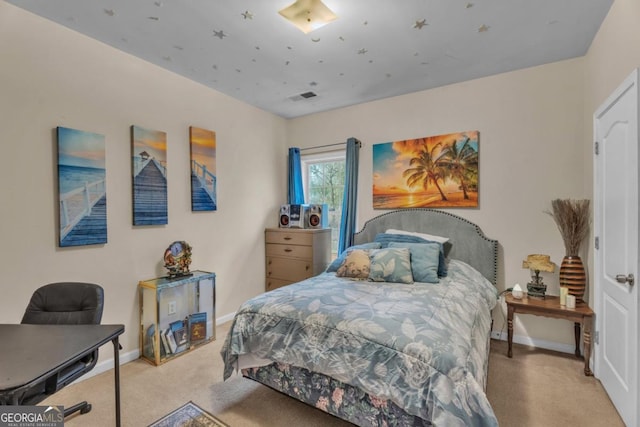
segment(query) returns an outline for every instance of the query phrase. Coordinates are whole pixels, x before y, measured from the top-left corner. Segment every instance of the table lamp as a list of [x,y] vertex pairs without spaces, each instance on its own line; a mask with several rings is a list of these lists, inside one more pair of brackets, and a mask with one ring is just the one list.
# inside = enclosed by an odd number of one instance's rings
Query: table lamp
[[548,272],[553,272],[555,269],[555,264],[550,261],[550,256],[542,254],[532,254],[527,256],[527,259],[522,262],[522,267],[530,270],[533,272],[531,281],[527,285],[527,293],[528,297],[532,298],[545,299],[546,287],[540,274],[541,271]]

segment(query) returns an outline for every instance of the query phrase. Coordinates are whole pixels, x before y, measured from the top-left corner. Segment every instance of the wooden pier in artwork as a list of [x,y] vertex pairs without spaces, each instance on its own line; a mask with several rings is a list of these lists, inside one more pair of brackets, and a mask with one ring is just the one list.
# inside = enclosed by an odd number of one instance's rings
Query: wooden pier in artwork
[[166,174],[166,169],[154,159],[147,161],[134,178],[133,191],[133,225],[159,225],[168,223],[167,187]]
[[217,209],[216,196],[216,176],[207,170],[207,167],[192,160],[191,165],[191,178],[192,200],[192,211],[211,211]]
[[85,245],[107,243],[106,198],[106,182],[104,178],[90,183],[86,183],[82,186],[60,195],[60,246],[68,246]]
[[73,246],[82,245],[103,244],[107,242],[106,209],[106,193],[92,206],[90,214],[84,216],[67,232],[65,236],[61,238],[60,246]]

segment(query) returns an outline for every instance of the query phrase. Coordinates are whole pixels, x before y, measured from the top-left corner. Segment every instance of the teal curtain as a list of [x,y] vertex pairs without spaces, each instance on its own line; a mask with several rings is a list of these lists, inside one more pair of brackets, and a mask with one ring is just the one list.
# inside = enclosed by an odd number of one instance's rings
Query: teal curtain
[[350,138],[347,140],[346,153],[346,160],[345,179],[339,239],[338,246],[338,254],[342,253],[347,248],[353,245],[353,237],[356,231],[357,207],[358,168],[359,162],[359,151],[361,144],[356,138]]
[[300,149],[296,147],[289,148],[288,163],[288,204],[304,204],[304,191],[302,181],[302,175],[300,155]]

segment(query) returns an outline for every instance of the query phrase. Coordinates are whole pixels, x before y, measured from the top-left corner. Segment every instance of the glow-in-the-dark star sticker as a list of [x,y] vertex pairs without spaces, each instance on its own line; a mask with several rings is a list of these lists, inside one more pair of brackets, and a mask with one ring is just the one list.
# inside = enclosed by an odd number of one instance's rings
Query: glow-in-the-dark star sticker
[[429,25],[426,23],[426,19],[416,20],[413,26],[413,28],[421,30],[424,26]]
[[223,38],[229,36],[222,30],[213,30],[214,36],[217,37],[222,40]]
[[242,13],[241,14],[245,20],[249,19],[249,20],[253,19],[253,14],[247,10],[248,11],[246,11]]

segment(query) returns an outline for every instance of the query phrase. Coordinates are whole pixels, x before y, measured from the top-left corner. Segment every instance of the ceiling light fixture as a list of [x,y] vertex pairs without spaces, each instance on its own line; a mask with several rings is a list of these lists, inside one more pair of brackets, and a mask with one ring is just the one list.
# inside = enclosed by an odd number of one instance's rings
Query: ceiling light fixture
[[320,0],[298,0],[289,6],[279,11],[279,14],[289,21],[304,33],[306,34],[319,28],[337,19],[337,16]]

